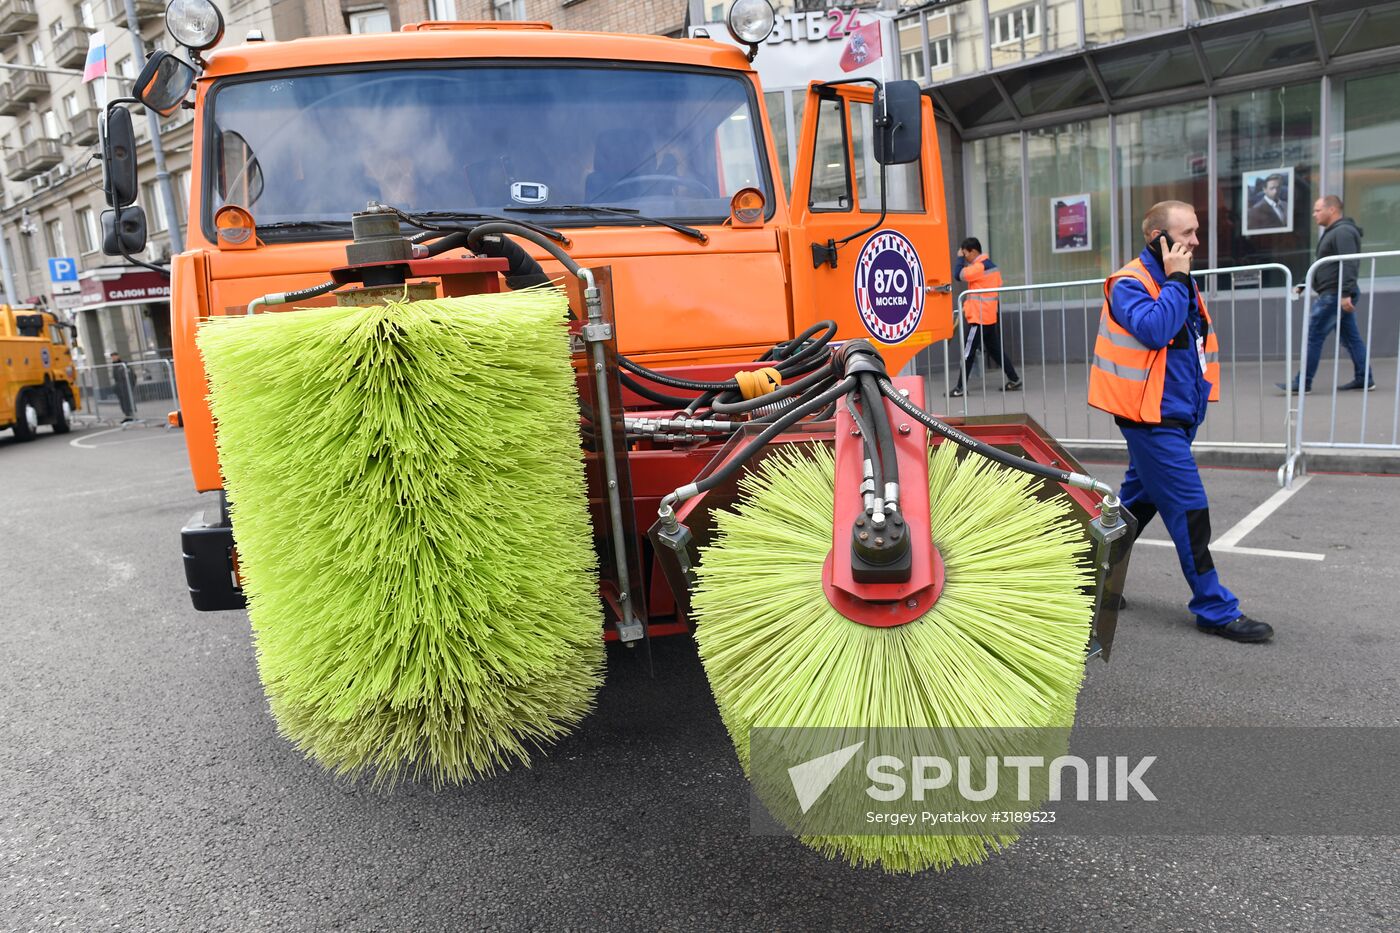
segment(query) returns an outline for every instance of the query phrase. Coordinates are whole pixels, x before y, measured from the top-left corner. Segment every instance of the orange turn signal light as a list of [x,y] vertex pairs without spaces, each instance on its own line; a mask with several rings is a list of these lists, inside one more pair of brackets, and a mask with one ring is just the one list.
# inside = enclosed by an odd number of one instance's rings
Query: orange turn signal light
[[226,205],[217,211],[214,220],[219,248],[240,249],[253,248],[256,244],[256,226],[252,215],[245,209],[236,205]]
[[753,227],[762,225],[766,201],[761,191],[752,187],[747,187],[738,191],[731,200],[731,210],[730,215],[732,225],[736,227]]

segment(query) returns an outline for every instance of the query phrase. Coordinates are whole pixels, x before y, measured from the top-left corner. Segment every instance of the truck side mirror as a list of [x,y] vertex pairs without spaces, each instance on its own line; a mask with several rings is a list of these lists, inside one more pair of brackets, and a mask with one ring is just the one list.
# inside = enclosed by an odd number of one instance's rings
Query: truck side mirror
[[921,92],[917,82],[909,80],[887,82],[875,91],[874,110],[878,130],[874,137],[874,155],[877,162],[883,165],[907,164],[919,160],[922,148],[922,107]]
[[108,109],[103,149],[106,200],[109,206],[126,208],[137,200],[138,184],[135,135],[130,112],[125,106],[115,106]]
[[139,206],[128,206],[121,210],[120,224],[116,223],[116,212],[112,210],[104,210],[101,215],[104,254],[111,256],[129,256],[145,248],[147,241],[147,225],[144,210]]
[[169,116],[180,108],[195,79],[195,70],[192,66],[168,52],[158,50],[151,55],[135,81],[134,94],[143,105],[163,116]]

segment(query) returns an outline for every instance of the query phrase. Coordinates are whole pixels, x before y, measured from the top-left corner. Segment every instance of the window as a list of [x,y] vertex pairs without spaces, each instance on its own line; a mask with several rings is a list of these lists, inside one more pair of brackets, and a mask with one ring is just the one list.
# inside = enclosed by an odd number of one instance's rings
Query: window
[[30,60],[33,65],[42,67],[46,65],[46,61],[41,40],[36,38],[29,44]]
[[63,101],[63,107],[65,115],[70,119],[77,116],[80,111],[78,95],[75,91],[64,96]]
[[21,146],[26,145],[32,141],[35,137],[33,126],[29,120],[23,120],[19,125],[20,140]]
[[497,20],[525,20],[527,17],[524,0],[492,0],[493,18]]
[[922,20],[916,16],[898,22],[898,37],[900,49],[901,74],[904,79],[922,82],[926,78]]
[[44,136],[50,139],[58,139],[61,134],[59,123],[56,113],[51,109],[43,112],[42,117],[42,121],[44,132]]
[[1039,7],[1030,6],[995,14],[992,18],[993,45],[1004,45],[1035,37],[1040,35]]
[[79,234],[81,251],[85,254],[97,251],[101,244],[98,224],[93,210],[87,206],[76,211],[76,218]]
[[429,15],[432,20],[449,21],[457,19],[456,0],[429,0]]
[[931,40],[929,47],[930,59],[930,68],[935,69],[950,66],[952,59],[952,42],[951,37],[946,36]]
[[168,227],[168,217],[158,181],[150,181],[142,185],[143,197],[148,218],[148,227],[151,232],[165,231]]
[[176,202],[176,209],[177,223],[183,226],[187,220],[187,210],[190,194],[190,174],[188,170],[173,173],[172,180]]
[[965,235],[978,237],[984,248],[1002,270],[1005,285],[1017,285],[1026,283],[1026,264],[1021,183],[1021,150],[1019,134],[972,140],[967,161],[971,192],[968,229]]
[[[859,211],[867,213],[878,213],[880,209],[880,188],[881,168],[874,155],[873,105],[856,103],[851,105],[851,127],[856,161],[855,165]],[[909,164],[887,166],[886,171],[889,187],[887,210],[892,213],[901,212],[923,213],[923,202],[921,160]]]
[[49,220],[45,225],[50,258],[59,258],[69,256],[61,219]]
[[375,8],[350,13],[347,18],[348,27],[351,34],[387,33],[392,31],[392,22],[389,11],[384,8]]
[[853,208],[844,109],[842,99],[822,99],[818,107],[815,146],[809,194],[809,208],[814,211],[849,211]]
[[116,64],[116,72],[119,76],[131,79],[136,78],[136,73],[132,56],[128,55],[120,59]]
[[[1022,227],[1029,227],[1034,282],[1049,282],[1091,278],[1104,275],[1111,262],[1109,183],[1110,157],[1107,118],[1038,129],[1027,134],[1025,150],[1029,216],[1015,215],[1013,228],[1018,236]],[[1178,150],[1172,149],[1178,162],[1182,160]]]
[[1400,118],[1395,105],[1396,72],[1347,80],[1345,85],[1344,144],[1343,190],[1319,190],[1314,195],[1337,194],[1344,199],[1345,212],[1354,217],[1366,233],[1362,248],[1367,251],[1395,250],[1400,247],[1400,172],[1400,155],[1394,143],[1400,130]]
[[64,33],[65,29],[62,17],[54,19],[50,25],[50,32],[52,39],[56,41]]
[[96,29],[96,19],[94,11],[94,4],[93,0],[81,0],[77,6],[77,16],[81,25],[89,29]]

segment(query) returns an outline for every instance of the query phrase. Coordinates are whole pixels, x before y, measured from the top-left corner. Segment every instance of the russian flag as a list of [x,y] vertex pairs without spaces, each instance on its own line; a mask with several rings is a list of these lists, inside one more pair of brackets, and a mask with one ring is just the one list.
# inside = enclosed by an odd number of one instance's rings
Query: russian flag
[[106,47],[104,33],[100,30],[90,35],[89,45],[83,75],[83,83],[88,83],[107,74],[107,64]]

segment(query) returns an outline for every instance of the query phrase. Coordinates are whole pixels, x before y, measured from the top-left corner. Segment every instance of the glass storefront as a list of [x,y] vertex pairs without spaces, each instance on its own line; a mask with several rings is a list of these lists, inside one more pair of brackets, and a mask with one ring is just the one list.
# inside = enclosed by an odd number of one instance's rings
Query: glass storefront
[[[1171,199],[1193,203],[1201,220],[1198,267],[1275,263],[1287,264],[1298,281],[1314,258],[1319,233],[1310,213],[1318,196],[1335,193],[1343,197],[1347,212],[1365,229],[1364,250],[1400,249],[1400,107],[1394,102],[1400,71],[1325,79],[1169,105],[969,141],[964,145],[968,230],[983,239],[1010,283],[1067,281],[1104,275],[1141,251],[1141,219],[1154,202]],[[1324,101],[1330,97],[1329,117],[1323,120]],[[1323,183],[1324,159],[1331,186]],[[1324,154],[1323,132],[1331,139]]]

